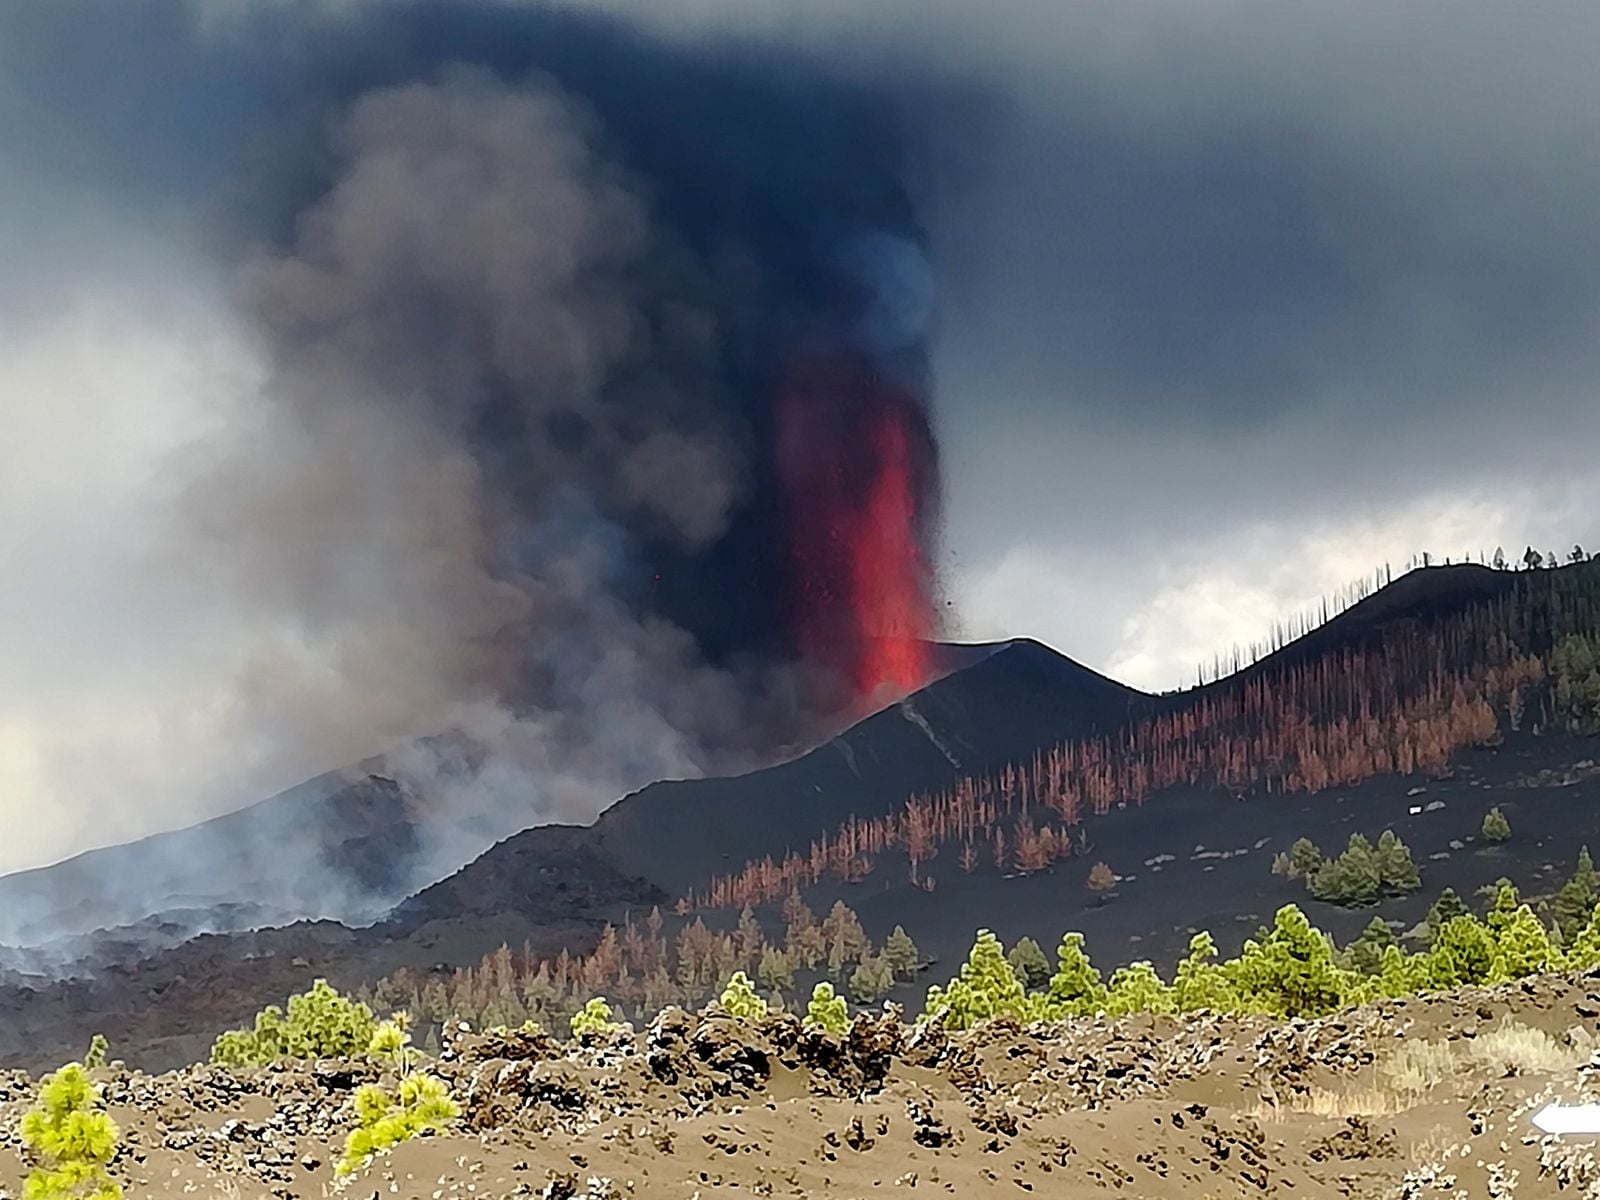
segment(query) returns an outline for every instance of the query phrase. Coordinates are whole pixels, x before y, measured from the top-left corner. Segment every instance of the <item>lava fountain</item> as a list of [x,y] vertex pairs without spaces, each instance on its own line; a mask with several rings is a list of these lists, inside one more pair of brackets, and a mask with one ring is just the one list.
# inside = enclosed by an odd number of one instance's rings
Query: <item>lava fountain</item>
[[920,398],[859,353],[838,352],[807,358],[791,371],[778,399],[777,456],[785,507],[791,634],[802,658],[837,670],[862,704],[893,700],[928,682],[932,668],[929,639],[935,632],[931,546],[937,500],[936,447]]

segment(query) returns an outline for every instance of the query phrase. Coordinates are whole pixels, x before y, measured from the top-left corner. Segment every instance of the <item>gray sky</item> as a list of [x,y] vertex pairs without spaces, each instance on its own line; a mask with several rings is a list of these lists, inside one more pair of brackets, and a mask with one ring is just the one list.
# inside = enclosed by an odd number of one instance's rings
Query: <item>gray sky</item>
[[[902,105],[920,153],[916,181],[940,285],[935,398],[946,466],[946,582],[958,635],[1030,635],[1132,684],[1158,689],[1190,681],[1195,666],[1389,559],[1600,543],[1600,407],[1593,396],[1600,361],[1600,9],[1591,3],[1298,3],[1208,0],[808,3],[616,1],[609,6],[688,43],[735,33],[828,56]],[[261,426],[262,353],[203,220],[181,203],[189,146],[227,138],[228,114],[177,111],[163,82],[200,68],[135,26],[111,69],[53,80],[53,44],[24,5],[1,4],[0,138],[0,825],[0,870],[215,813],[364,753],[491,697],[427,695],[362,676],[370,708],[348,704],[348,645],[309,641],[292,604],[244,597],[238,575],[171,532],[175,504],[203,472],[215,438],[245,445]],[[388,461],[457,478],[408,443]],[[387,651],[375,659],[409,680],[432,661],[396,665]],[[212,5],[212,38],[230,37],[226,5]]]

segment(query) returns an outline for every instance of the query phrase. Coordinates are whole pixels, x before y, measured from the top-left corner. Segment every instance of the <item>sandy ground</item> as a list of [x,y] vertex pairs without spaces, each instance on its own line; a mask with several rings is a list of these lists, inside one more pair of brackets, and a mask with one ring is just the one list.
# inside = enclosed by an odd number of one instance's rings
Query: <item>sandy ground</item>
[[[801,1030],[791,1017],[754,1024],[667,1009],[649,1028],[584,1046],[558,1045],[541,1036],[458,1033],[435,1066],[466,1110],[457,1130],[410,1141],[337,1184],[331,1166],[350,1124],[353,1086],[377,1073],[367,1063],[299,1063],[240,1074],[204,1066],[153,1076],[112,1066],[97,1072],[124,1140],[113,1170],[131,1197],[562,1197],[708,1199],[713,1196],[1127,1196],[1146,1200],[1251,1197],[1600,1197],[1599,1137],[1543,1137],[1529,1119],[1548,1099],[1600,1098],[1600,972],[1374,1005],[1324,1020],[1281,1023],[1201,1015],[1019,1027],[1001,1021],[968,1033],[915,1032],[889,1015],[862,1015],[843,1040]],[[16,1128],[36,1085],[20,1072],[0,1077],[0,1192],[20,1196],[22,1172]],[[1400,1069],[1403,1053],[1433,1062],[1419,1078]]]

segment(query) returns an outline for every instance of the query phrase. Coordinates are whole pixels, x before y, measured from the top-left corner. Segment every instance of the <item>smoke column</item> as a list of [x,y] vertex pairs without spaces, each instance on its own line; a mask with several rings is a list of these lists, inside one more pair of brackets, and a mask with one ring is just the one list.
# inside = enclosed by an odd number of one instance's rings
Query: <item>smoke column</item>
[[[376,754],[423,833],[413,861],[350,886],[332,850],[285,827],[229,848],[230,880],[294,914],[361,911],[458,866],[496,839],[542,820],[581,820],[654,778],[741,771],[805,746],[926,681],[935,618],[938,461],[928,410],[933,273],[909,184],[912,144],[898,100],[805,47],[725,36],[669,39],[595,12],[510,0],[289,0],[246,6],[140,0],[66,0],[15,14],[14,45],[51,48],[7,59],[12,89],[80,132],[70,170],[103,158],[129,219],[174,236],[226,286],[212,309],[247,362],[224,383],[183,456],[158,468],[173,502],[151,534],[164,611],[217,637],[202,676],[140,680],[139,778],[91,755],[38,760],[60,795],[160,796],[160,815],[61,816],[83,830],[71,848],[174,826]],[[108,46],[136,46],[100,85],[63,94],[60,79],[95,79]],[[133,915],[164,868],[96,884],[128,891]],[[216,881],[189,879],[189,861],[169,865],[198,905]]]

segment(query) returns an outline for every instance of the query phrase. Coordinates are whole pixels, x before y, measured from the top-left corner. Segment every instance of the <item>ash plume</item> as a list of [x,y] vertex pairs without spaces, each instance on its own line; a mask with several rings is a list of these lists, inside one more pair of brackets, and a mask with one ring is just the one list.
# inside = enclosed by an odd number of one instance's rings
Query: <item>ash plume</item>
[[[827,734],[874,697],[915,687],[927,673],[914,648],[932,633],[938,466],[926,406],[932,272],[906,182],[908,148],[894,107],[800,52],[655,39],[609,18],[541,5],[396,1],[384,4],[280,4],[241,10],[144,4],[174,109],[197,113],[194,143],[138,165],[159,209],[195,220],[240,377],[161,467],[167,494],[147,533],[150,569],[183,580],[184,602],[230,615],[226,655],[192,673],[207,689],[182,729],[161,714],[149,782],[261,787],[356,762],[382,785],[373,806],[395,824],[394,862],[361,869],[314,814],[212,823],[179,841],[151,843],[139,878],[76,876],[92,893],[12,904],[0,941],[29,941],[137,919],[181,899],[199,911],[244,889],[261,911],[364,919],[518,829],[543,820],[586,820],[626,791],[657,778],[746,769]],[[201,806],[169,798],[157,815],[121,812],[113,826],[142,834]],[[787,411],[799,403],[827,411],[797,445]],[[78,19],[126,20],[105,4],[70,3]],[[221,885],[196,878],[199,861],[231,863]],[[819,489],[795,458],[844,475]],[[878,537],[873,512],[891,512],[892,534]],[[795,401],[797,374],[816,395]]]

